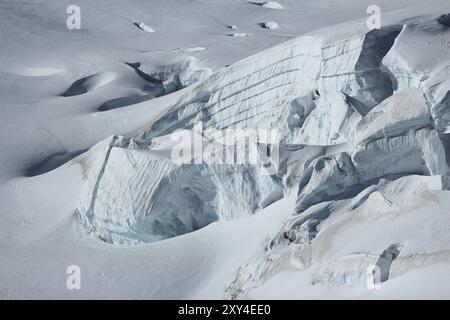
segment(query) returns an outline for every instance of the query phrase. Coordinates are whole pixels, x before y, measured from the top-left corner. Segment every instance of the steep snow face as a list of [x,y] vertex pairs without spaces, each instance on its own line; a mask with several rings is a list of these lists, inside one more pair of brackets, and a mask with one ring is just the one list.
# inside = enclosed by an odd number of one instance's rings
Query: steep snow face
[[268,1],[264,2],[261,2],[260,4],[262,7],[272,9],[279,10],[283,9],[283,7],[282,5],[275,1]]

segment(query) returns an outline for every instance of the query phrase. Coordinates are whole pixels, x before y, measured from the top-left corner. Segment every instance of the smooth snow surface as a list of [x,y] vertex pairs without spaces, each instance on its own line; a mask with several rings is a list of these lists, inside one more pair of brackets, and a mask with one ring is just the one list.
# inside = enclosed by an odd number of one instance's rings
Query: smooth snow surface
[[[38,298],[243,299],[450,298],[450,171],[450,3],[446,0],[424,2],[419,0],[381,1],[382,29],[367,30],[366,10],[372,1],[274,1],[218,0],[210,1],[142,0],[124,3],[118,0],[78,1],[82,14],[80,31],[66,28],[66,8],[71,2],[37,0],[0,4],[0,94],[2,98],[0,109],[0,298]],[[243,129],[267,130],[276,128],[280,134],[279,159],[265,153],[272,147],[259,141],[256,164],[239,163],[247,155],[244,147],[235,164],[222,164],[215,153],[194,153],[189,158],[194,164],[179,164],[172,162],[173,134],[188,133],[202,145],[211,144],[214,150],[227,150],[231,147],[210,130]],[[81,267],[81,290],[67,290],[67,269],[71,264]],[[368,284],[373,267],[379,271],[380,289],[372,290]],[[266,175],[268,164],[277,170]],[[204,132],[195,130],[200,121]]]

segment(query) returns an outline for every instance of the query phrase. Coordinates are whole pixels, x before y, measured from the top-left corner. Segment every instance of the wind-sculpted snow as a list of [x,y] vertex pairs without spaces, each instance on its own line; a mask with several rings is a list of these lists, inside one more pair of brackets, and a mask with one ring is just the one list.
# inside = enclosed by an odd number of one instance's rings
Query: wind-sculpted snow
[[115,78],[118,76],[112,72],[101,72],[83,78],[76,81],[70,86],[70,88],[65,91],[62,95],[66,97],[74,96],[83,94],[95,89],[99,88],[115,80]]

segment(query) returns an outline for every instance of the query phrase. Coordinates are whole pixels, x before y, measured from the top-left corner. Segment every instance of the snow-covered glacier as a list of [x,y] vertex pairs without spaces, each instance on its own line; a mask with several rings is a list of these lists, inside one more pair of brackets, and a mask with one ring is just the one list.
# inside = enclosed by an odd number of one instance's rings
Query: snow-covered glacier
[[[319,290],[322,285],[359,286],[367,283],[367,270],[374,266],[379,269],[381,282],[394,281],[399,275],[431,265],[450,262],[450,245],[448,209],[450,126],[450,30],[447,16],[427,17],[402,21],[370,32],[361,26],[347,26],[294,39],[218,70],[206,79],[187,88],[177,101],[154,121],[126,136],[114,136],[98,144],[79,160],[84,168],[86,182],[80,195],[76,212],[78,219],[88,232],[109,243],[135,244],[156,241],[198,230],[215,221],[248,217],[293,192],[298,195],[293,215],[259,253],[239,269],[235,279],[225,290],[225,298],[258,297],[260,288],[280,288],[288,283],[281,275],[287,272],[299,272],[299,280]],[[194,153],[186,164],[173,163],[173,133],[185,132],[221,150],[231,148],[221,138],[208,132],[230,129],[277,130],[279,156],[274,160],[268,151],[272,146],[258,140],[258,161],[252,164],[222,163],[217,159],[196,163]],[[276,161],[276,172],[261,174],[268,161]],[[201,133],[194,130],[198,122],[203,124]]]

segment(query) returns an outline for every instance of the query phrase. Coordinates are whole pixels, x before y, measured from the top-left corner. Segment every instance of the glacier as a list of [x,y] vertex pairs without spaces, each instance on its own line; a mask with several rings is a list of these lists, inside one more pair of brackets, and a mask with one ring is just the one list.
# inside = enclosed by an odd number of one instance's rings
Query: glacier
[[[384,177],[412,174],[431,175],[448,174],[445,145],[433,125],[442,121],[436,110],[444,102],[432,97],[426,85],[422,90],[413,73],[392,57],[400,55],[398,43],[410,33],[409,26],[394,26],[368,32],[354,31],[344,37],[303,37],[295,39],[220,70],[188,91],[178,102],[157,120],[128,137],[116,137],[106,142],[90,163],[88,183],[80,198],[78,213],[91,229],[110,229],[126,238],[128,234],[135,232],[143,239],[147,236],[168,237],[192,231],[220,218],[236,218],[248,215],[263,207],[264,197],[278,199],[294,185],[281,182],[294,163],[301,161],[303,152],[283,170],[269,179],[260,179],[255,168],[219,168],[215,165],[173,166],[168,157],[161,156],[164,150],[151,150],[156,138],[169,135],[177,130],[192,130],[197,122],[202,122],[206,130],[211,129],[247,128],[264,129],[277,128],[280,132],[280,144],[315,148],[322,150],[304,162],[298,177],[298,212],[323,201],[351,196]],[[138,141],[138,148],[134,148],[121,140]],[[159,78],[168,82],[170,68]],[[113,237],[102,233],[102,238],[114,243]],[[289,158],[292,152],[284,149],[284,157]],[[156,73],[141,67],[147,75]],[[403,77],[411,74],[406,82]],[[435,20],[435,29],[440,26]],[[429,23],[422,27],[427,30]],[[239,194],[247,199],[240,199]]]
[[[450,78],[449,55],[450,1],[380,0],[381,28],[369,30],[371,0],[266,1],[228,0],[201,1],[157,0],[134,1],[106,0],[77,0],[81,13],[81,30],[68,29],[65,1],[24,0],[0,4],[0,95],[2,99],[0,110],[0,299],[447,299],[450,295],[450,218],[449,213]],[[75,268],[81,271],[81,290],[71,290],[66,282]]]
[[[246,298],[285,271],[309,271],[307,282],[314,286],[334,285],[359,286],[367,284],[367,269],[376,266],[383,283],[413,269],[448,260],[450,239],[444,228],[436,227],[446,219],[441,210],[429,210],[427,220],[422,217],[427,208],[445,208],[448,204],[449,175],[450,119],[450,30],[443,17],[407,20],[369,32],[362,27],[351,27],[296,38],[211,73],[207,70],[188,72],[185,63],[163,67],[141,66],[139,70],[162,83],[169,93],[187,86],[174,104],[153,121],[125,136],[115,135],[101,142],[80,158],[86,181],[79,197],[76,212],[78,219],[88,233],[107,243],[133,245],[158,241],[198,230],[216,221],[225,221],[248,217],[292,193],[296,194],[295,211],[282,228],[253,259],[239,269],[235,279],[227,285],[224,297],[231,299]],[[171,154],[174,133],[186,132],[222,150],[230,147],[219,137],[208,135],[208,131],[231,129],[275,130],[279,132],[277,170],[268,176],[260,173],[265,164],[261,157],[256,164],[225,164],[216,159],[196,164],[194,154],[185,165],[174,163]],[[440,240],[439,245],[426,244],[427,235],[420,227],[429,226]],[[259,141],[258,154],[266,154],[268,146]],[[355,237],[350,247],[337,245]],[[203,131],[195,134],[195,125],[203,123]],[[376,248],[365,246],[375,238]],[[364,235],[358,232],[356,225],[367,231]],[[396,228],[410,228],[399,234]],[[187,66],[196,65],[188,59]]]

